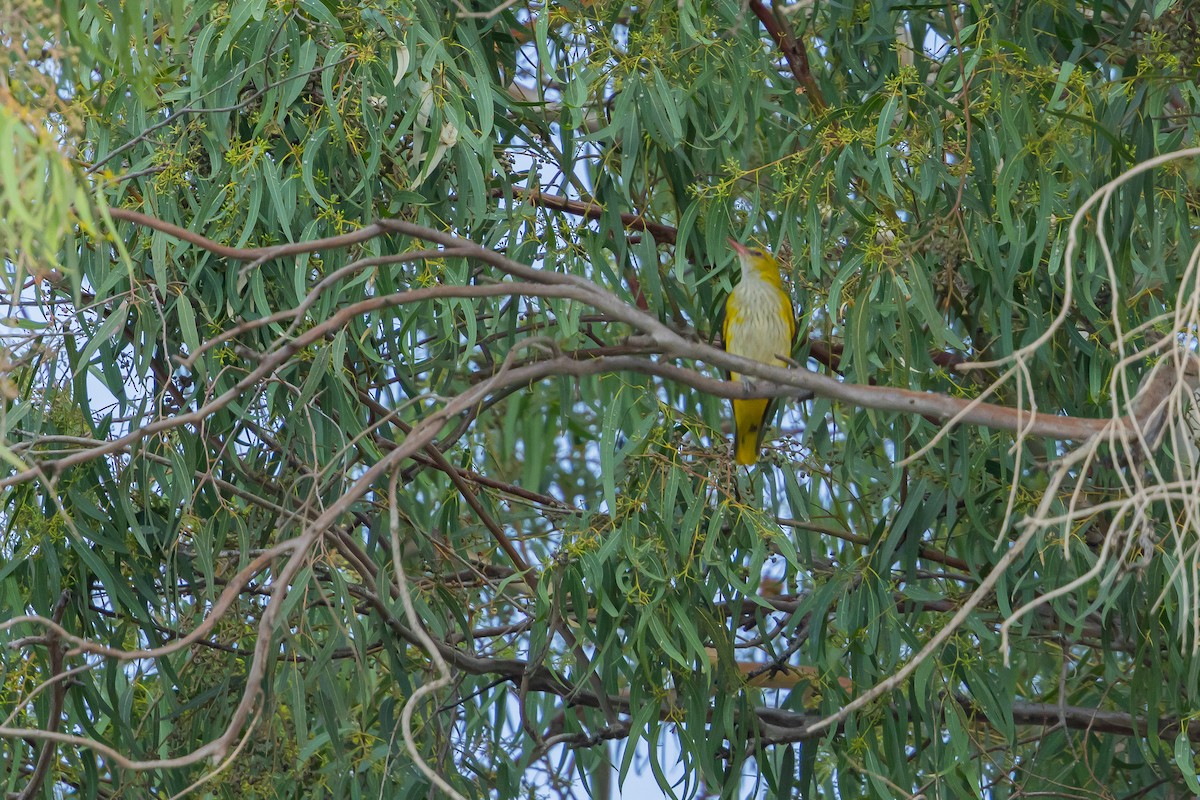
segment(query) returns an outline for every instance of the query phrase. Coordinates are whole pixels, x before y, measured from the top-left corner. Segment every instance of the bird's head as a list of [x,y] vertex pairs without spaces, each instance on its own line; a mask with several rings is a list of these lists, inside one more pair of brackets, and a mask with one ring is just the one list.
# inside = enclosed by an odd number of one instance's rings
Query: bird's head
[[783,282],[779,262],[770,252],[763,248],[745,246],[731,238],[728,241],[738,256],[742,269],[743,278],[758,278],[779,285]]

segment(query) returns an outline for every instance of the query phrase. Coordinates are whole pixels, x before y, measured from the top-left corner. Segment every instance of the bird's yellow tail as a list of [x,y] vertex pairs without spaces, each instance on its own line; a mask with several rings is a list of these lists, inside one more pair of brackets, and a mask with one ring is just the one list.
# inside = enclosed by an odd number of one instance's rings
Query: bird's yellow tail
[[738,465],[751,465],[757,462],[767,410],[770,401],[766,399],[756,399],[752,400],[732,400],[735,426],[734,445],[734,459]]

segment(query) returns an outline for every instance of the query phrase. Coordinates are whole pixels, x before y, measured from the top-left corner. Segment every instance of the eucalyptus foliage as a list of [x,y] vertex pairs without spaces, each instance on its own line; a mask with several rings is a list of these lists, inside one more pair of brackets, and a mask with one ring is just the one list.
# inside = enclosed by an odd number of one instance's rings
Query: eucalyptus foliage
[[[1148,158],[1198,144],[1200,13],[1184,0],[932,4],[837,0],[765,6],[757,0],[516,2],[407,0],[18,0],[0,11],[0,241],[7,316],[0,370],[4,542],[0,554],[4,715],[0,779],[22,797],[333,797],[434,797],[431,770],[464,797],[601,796],[639,770],[675,797],[1125,797],[1196,793],[1197,673],[1193,507],[1149,500],[1136,527],[1105,506],[1131,471],[1168,468],[1181,455],[1168,445],[1145,463],[1108,452],[1075,472],[1088,510],[1012,549],[1027,516],[1080,506],[1050,474],[1078,442],[947,420],[943,412],[843,401],[774,382],[784,409],[756,468],[734,469],[716,351],[723,300],[739,275],[727,238],[760,243],[782,257],[801,319],[795,367],[857,385],[977,399],[1007,368],[955,369],[1024,352],[1021,375],[985,397],[998,406],[1101,421],[1118,413],[1155,358],[1120,359],[1188,328],[1163,317],[1191,301],[1200,186],[1195,159],[1178,159],[1127,181],[1089,215],[1068,259],[1068,225],[1097,188]],[[842,709],[908,665],[916,669],[860,708]],[[1014,609],[1074,584],[1000,630]],[[966,607],[944,644],[913,660]]]

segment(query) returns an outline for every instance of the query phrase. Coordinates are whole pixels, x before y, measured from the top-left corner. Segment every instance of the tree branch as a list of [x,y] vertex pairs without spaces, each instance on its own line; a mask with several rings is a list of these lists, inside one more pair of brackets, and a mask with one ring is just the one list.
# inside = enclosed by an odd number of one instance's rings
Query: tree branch
[[827,109],[827,104],[811,72],[807,54],[803,44],[795,39],[790,27],[782,13],[777,15],[760,0],[749,0],[749,7],[773,39],[783,55],[793,76],[801,86],[816,111],[820,113]]

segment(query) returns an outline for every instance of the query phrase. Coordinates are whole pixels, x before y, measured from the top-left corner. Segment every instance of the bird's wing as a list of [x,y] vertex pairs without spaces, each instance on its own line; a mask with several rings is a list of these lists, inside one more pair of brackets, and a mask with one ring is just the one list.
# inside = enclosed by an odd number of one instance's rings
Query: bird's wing
[[[722,311],[720,323],[722,339],[722,346],[728,353],[729,349],[729,332],[732,320],[736,317],[736,311],[731,311],[730,306],[734,303],[732,291],[727,297],[725,303],[721,305]],[[726,378],[730,379],[730,371],[725,369]]]

